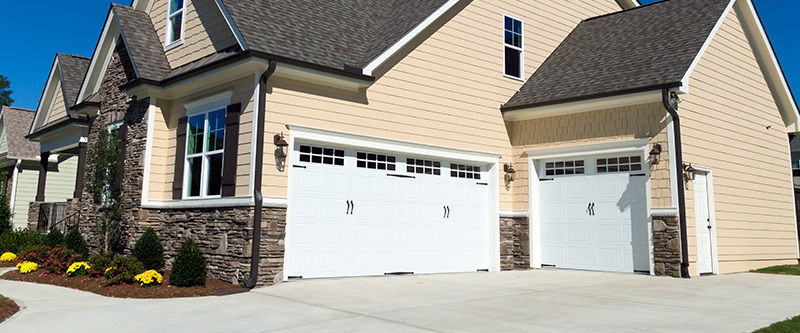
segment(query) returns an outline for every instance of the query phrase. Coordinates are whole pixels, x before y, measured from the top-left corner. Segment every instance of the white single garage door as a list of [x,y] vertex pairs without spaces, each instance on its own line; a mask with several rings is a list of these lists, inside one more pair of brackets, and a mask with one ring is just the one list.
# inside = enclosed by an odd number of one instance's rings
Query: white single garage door
[[597,156],[541,161],[539,167],[540,183],[540,213],[542,252],[542,264],[564,268],[624,272],[649,271],[649,243],[647,222],[646,185],[647,175],[642,156],[636,153],[607,156]]
[[325,143],[301,142],[295,144],[290,164],[289,215],[287,223],[285,269],[287,278],[309,278],[378,275],[401,273],[473,272],[491,268],[490,196],[487,166],[463,161],[450,161],[428,156],[413,156],[397,152],[383,152],[351,147],[343,147]]

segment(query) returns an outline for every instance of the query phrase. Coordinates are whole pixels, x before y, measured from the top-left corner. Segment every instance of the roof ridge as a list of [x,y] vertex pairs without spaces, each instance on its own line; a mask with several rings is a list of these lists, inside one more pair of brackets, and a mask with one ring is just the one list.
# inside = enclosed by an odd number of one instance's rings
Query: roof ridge
[[673,0],[659,0],[654,2],[636,7],[630,8],[619,11],[588,18],[581,21],[585,22],[618,14],[625,13],[639,9],[649,7],[660,4],[669,3],[667,2],[675,1]]
[[4,108],[3,109],[9,108],[7,109],[12,109],[20,111],[33,112],[37,112],[34,110],[23,108],[7,105],[2,107]]
[[57,52],[57,55],[63,55],[72,57],[77,58],[79,58],[87,60],[91,60],[91,58],[74,54],[64,53]]

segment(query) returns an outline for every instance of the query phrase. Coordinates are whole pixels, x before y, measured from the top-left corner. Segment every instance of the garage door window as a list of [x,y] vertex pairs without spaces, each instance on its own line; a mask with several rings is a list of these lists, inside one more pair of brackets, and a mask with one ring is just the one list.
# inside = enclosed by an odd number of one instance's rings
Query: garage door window
[[344,151],[340,149],[327,148],[307,145],[301,145],[299,158],[301,162],[307,162],[319,164],[342,166],[344,165]]
[[622,156],[624,157],[601,158],[597,159],[597,172],[600,173],[626,172],[633,171],[642,171],[642,160],[641,156]]
[[480,172],[481,171],[480,167],[468,165],[456,164],[450,164],[451,172],[451,177],[457,178],[476,179],[481,179]]
[[426,160],[420,159],[408,158],[406,162],[407,164],[407,172],[412,173],[418,174],[439,175],[441,174],[441,163],[438,161]]
[[585,174],[585,164],[584,160],[570,160],[568,161],[561,161],[547,162],[545,165],[545,174],[548,176],[564,175],[568,175]]
[[392,171],[396,170],[396,157],[392,156],[379,154],[363,152],[357,152],[357,168],[363,168],[379,170],[387,170]]

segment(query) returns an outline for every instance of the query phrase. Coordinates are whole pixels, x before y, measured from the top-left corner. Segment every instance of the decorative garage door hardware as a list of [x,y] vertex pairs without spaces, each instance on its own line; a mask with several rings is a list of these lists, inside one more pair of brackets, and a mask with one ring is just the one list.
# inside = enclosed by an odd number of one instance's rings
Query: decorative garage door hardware
[[303,168],[303,169],[307,168],[306,166],[298,165],[293,165],[293,167],[298,168]]
[[539,181],[552,181],[555,179],[553,178],[540,178]]
[[350,200],[347,200],[346,202],[347,206],[346,215],[351,215],[353,214],[354,206],[354,201]]
[[646,176],[646,174],[644,173],[639,173],[637,174],[630,174],[630,177],[639,177]]
[[596,203],[592,202],[588,204],[587,211],[590,216],[594,216],[595,214],[594,208]]
[[450,211],[450,210],[449,206],[445,205],[444,207],[443,205],[444,211],[444,218],[449,219]]
[[475,184],[480,185],[488,186],[488,183],[483,182],[479,182]]
[[386,276],[393,275],[412,275],[415,273],[413,272],[387,272],[383,274]]
[[405,178],[409,178],[413,179],[417,177],[414,176],[398,174],[388,174],[386,175],[392,177]]

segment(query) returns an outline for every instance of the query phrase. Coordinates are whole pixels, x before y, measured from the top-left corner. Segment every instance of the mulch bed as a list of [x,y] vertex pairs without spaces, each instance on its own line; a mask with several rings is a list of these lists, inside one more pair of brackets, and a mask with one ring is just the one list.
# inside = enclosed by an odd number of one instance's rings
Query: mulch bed
[[7,262],[0,262],[0,268],[11,267],[16,267],[17,263],[16,259],[15,261]]
[[0,296],[0,323],[4,321],[14,315],[19,309],[18,305],[12,300],[4,297]]
[[188,287],[177,287],[169,284],[169,271],[162,272],[164,278],[161,285],[146,287],[141,287],[137,284],[109,285],[105,278],[93,278],[85,276],[69,277],[65,275],[48,274],[43,271],[37,271],[26,274],[22,274],[15,270],[2,275],[0,279],[18,281],[48,284],[86,291],[105,296],[123,298],[160,298],[193,297],[219,295],[226,295],[248,291],[248,289],[216,279],[206,279],[206,286]]

